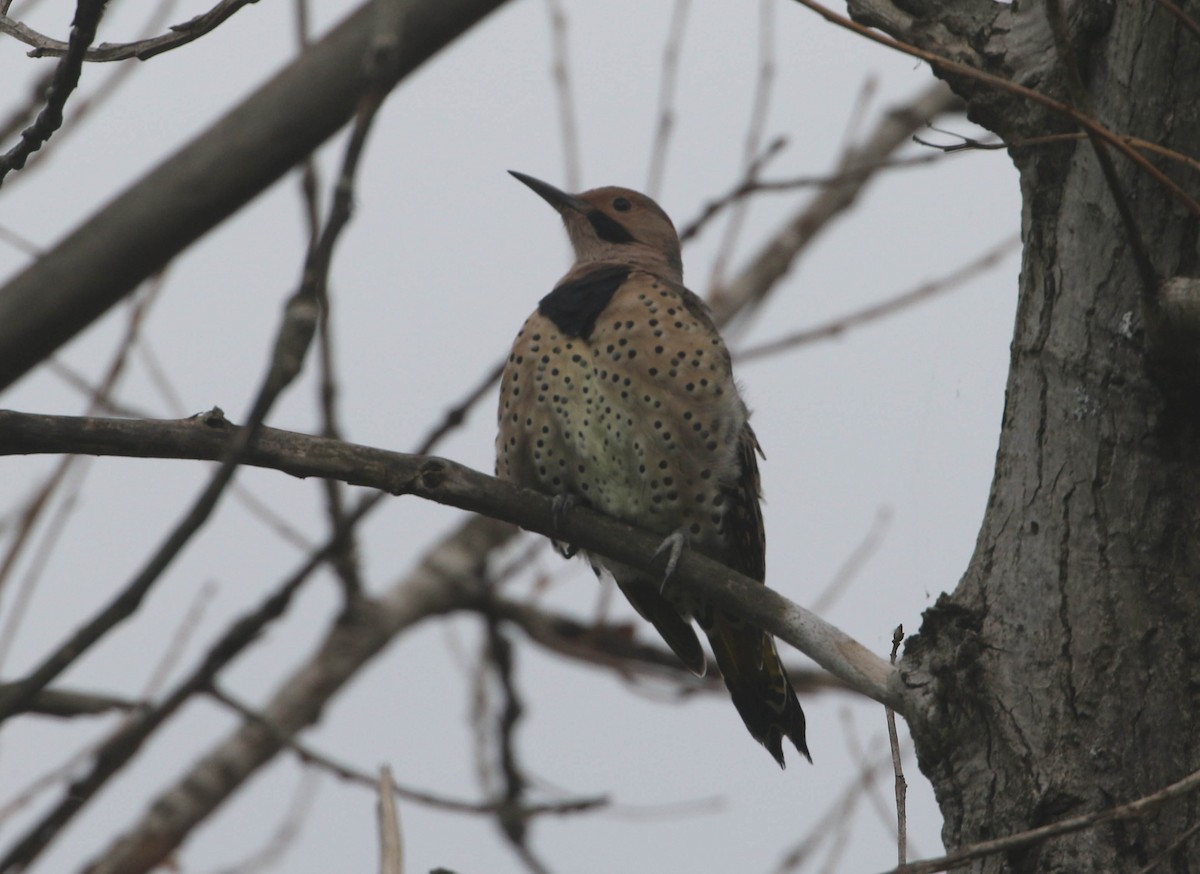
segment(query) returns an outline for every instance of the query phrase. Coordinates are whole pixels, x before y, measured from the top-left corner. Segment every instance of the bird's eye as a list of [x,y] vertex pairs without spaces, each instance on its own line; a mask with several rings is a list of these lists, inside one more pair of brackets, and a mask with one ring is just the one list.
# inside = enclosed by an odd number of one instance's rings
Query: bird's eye
[[622,212],[629,211],[632,207],[631,201],[623,197],[617,197],[613,202],[613,207],[617,210]]

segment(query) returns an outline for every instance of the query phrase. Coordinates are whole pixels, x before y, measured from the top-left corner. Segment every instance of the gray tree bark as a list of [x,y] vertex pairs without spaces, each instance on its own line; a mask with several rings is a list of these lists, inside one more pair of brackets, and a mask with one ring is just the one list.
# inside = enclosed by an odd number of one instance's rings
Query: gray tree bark
[[[993,484],[974,555],[958,587],[926,613],[920,633],[908,642],[901,675],[922,704],[912,726],[922,770],[932,779],[945,818],[944,839],[952,849],[1143,797],[1200,767],[1200,442],[1200,396],[1194,360],[1199,338],[1163,300],[1162,284],[1187,291],[1197,270],[1197,217],[1145,171],[1110,148],[1113,181],[1087,138],[1010,148],[1022,183],[1024,253],[1009,378]],[[1072,5],[916,2],[899,7],[870,3],[852,7],[857,18],[911,42],[1037,90],[1085,111],[1109,129],[1191,154],[1200,142],[1200,38],[1155,2],[1079,3]],[[1179,840],[1200,812],[1193,795],[1164,805],[1142,819],[1111,823],[974,863],[976,872],[1136,871],[1153,862],[1172,872],[1200,871],[1200,837]],[[972,116],[1011,143],[1078,129],[1074,123],[1025,99],[949,74],[951,85],[970,102]],[[1200,174],[1177,161],[1150,154],[1151,162],[1194,196],[1200,195]]]

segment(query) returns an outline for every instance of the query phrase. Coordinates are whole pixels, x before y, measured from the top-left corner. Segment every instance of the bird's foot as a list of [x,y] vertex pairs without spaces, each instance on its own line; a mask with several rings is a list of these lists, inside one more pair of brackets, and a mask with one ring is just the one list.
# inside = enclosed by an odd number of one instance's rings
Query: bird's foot
[[552,505],[552,509],[553,521],[556,528],[560,530],[565,520],[565,514],[571,509],[581,504],[580,499],[576,495],[569,493],[560,493],[553,498]]
[[664,539],[655,552],[652,558],[656,558],[664,552],[668,552],[667,564],[660,589],[660,594],[674,572],[681,554],[688,541],[682,530],[677,530]]
[[[581,501],[576,495],[569,493],[560,493],[553,498],[552,507],[552,520],[556,531],[560,531],[565,521],[565,515],[572,508],[580,505]],[[562,541],[555,540],[554,543],[556,547],[565,558],[572,558],[578,551],[577,547]]]

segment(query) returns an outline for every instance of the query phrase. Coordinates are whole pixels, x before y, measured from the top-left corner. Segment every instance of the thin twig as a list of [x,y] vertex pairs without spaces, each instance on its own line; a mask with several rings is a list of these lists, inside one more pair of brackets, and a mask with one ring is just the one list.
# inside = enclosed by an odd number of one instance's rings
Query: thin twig
[[1181,849],[1184,844],[1200,833],[1200,822],[1196,822],[1182,832],[1160,853],[1145,866],[1139,870],[1136,874],[1150,874]]
[[302,773],[288,806],[274,831],[260,848],[236,864],[221,869],[215,874],[255,874],[259,872],[272,872],[282,870],[281,862],[286,853],[301,835],[309,814],[317,797],[319,771],[307,769]]
[[[37,695],[28,709],[29,713],[60,718],[69,718],[98,715],[114,711],[129,711],[138,705],[132,700],[106,694],[85,692],[56,688],[44,690]],[[1,688],[8,684],[0,684]]]
[[839,336],[850,329],[872,322],[957,287],[968,280],[994,266],[1020,243],[1019,238],[1015,236],[1004,240],[974,260],[937,279],[926,282],[908,291],[814,327],[793,333],[748,349],[737,354],[740,363],[790,350],[802,345]]
[[1073,817],[1022,832],[973,844],[944,855],[889,869],[881,874],[930,874],[958,867],[974,860],[1015,850],[1041,843],[1052,838],[1094,827],[1104,823],[1137,818],[1144,815],[1169,801],[1200,790],[1200,769],[1159,790],[1128,803]]
[[870,74],[865,77],[852,105],[842,137],[841,151],[845,151],[853,147],[858,132],[865,120],[868,108],[878,89],[878,79],[876,75]]
[[215,582],[209,581],[202,585],[178,625],[175,632],[169,639],[169,646],[155,666],[143,689],[140,697],[144,700],[150,700],[157,696],[171,674],[182,658],[191,639],[200,626],[205,610],[217,591]]
[[22,253],[35,258],[44,254],[43,248],[29,239],[5,226],[0,225],[0,241],[5,242]]
[[[131,59],[145,60],[191,42],[209,33],[243,7],[258,0],[221,0],[212,9],[187,21],[170,27],[168,32],[158,36],[125,43],[102,43],[86,52],[82,59],[89,62],[110,62]],[[9,18],[6,13],[0,13],[0,32],[5,33],[32,47],[29,56],[34,58],[66,56],[70,45],[39,33]]]
[[[70,755],[65,761],[51,768],[33,780],[0,806],[0,823],[25,809],[46,790],[60,786],[87,766],[88,761],[114,737],[118,734],[127,723],[123,720],[115,730],[106,732],[100,740],[90,742]],[[131,711],[139,705],[133,702],[128,702],[130,706],[118,708],[126,712]],[[54,690],[43,690],[38,697],[55,695]],[[30,712],[36,712],[31,708]]]
[[0,697],[0,721],[21,710],[36,692],[43,688],[115,627],[134,614],[153,585],[210,517],[240,463],[240,457],[253,440],[265,416],[281,393],[299,372],[302,360],[315,327],[316,308],[303,287],[288,303],[267,374],[249,414],[247,426],[229,446],[209,484],[135,577],[99,612],[42,661],[35,669]]
[[832,831],[838,821],[848,819],[861,798],[890,765],[890,757],[860,758],[858,772],[845,786],[835,801],[825,807],[825,811],[817,820],[809,824],[806,835],[788,851],[773,870],[772,874],[784,874],[804,866]]
[[[82,93],[72,100],[69,116],[65,119],[62,127],[56,134],[54,140],[55,149],[60,149],[63,143],[71,138],[81,127],[81,122],[101,108],[118,94],[122,85],[141,69],[138,65],[121,64],[112,69],[86,93]],[[151,34],[160,29],[170,17],[179,0],[163,0],[151,10],[141,29],[140,33]],[[27,180],[34,169],[54,154],[55,150],[41,150],[32,156],[24,173],[13,178],[13,184]]]
[[[4,665],[21,629],[43,573],[51,558],[56,554],[60,539],[66,532],[70,517],[78,507],[78,498],[86,478],[92,467],[91,460],[73,456],[65,456],[58,461],[53,472],[20,514],[15,533],[0,568],[0,589],[4,588],[9,573],[16,568],[17,559],[24,554],[24,547],[32,545],[32,553],[24,568],[0,626],[0,669]],[[33,546],[36,524],[46,514],[50,514],[37,542]],[[55,503],[52,498],[61,491],[63,497]]]
[[[337,439],[343,437],[337,409],[338,384],[333,343],[332,319],[333,315],[332,301],[326,283],[317,283],[317,295],[321,312],[317,334],[318,372],[318,405],[321,415],[321,435]],[[320,181],[315,158],[310,154],[302,164],[300,183],[304,215],[308,230],[308,251],[311,256],[321,243],[320,200]],[[361,571],[358,560],[358,548],[353,535],[344,542],[342,553],[334,558],[333,565],[347,599],[356,598],[362,589]],[[322,480],[319,485],[324,497],[326,512],[333,530],[339,527],[346,513],[344,487],[336,481]],[[294,7],[297,44],[301,52],[311,45],[307,0],[296,0]],[[335,199],[353,189],[353,179],[348,177],[344,166],[334,195]]]
[[380,874],[403,874],[403,856],[399,812],[395,797],[395,789],[390,768],[385,765],[380,768],[377,797],[377,814],[380,848]]
[[493,366],[463,400],[447,411],[443,419],[425,438],[417,449],[415,454],[429,454],[447,434],[459,427],[465,422],[467,413],[483,398],[490,395],[491,389],[499,382],[506,362],[502,360]]
[[[0,590],[2,590],[27,545],[31,542],[38,521],[48,509],[52,498],[71,475],[74,479],[44,537],[39,551],[41,555],[26,572],[0,632],[0,665],[5,659],[40,576],[40,572],[76,505],[75,500],[82,488],[84,473],[91,467],[73,456],[61,459],[55,470],[21,513],[17,530],[0,563]],[[112,357],[99,382],[89,393],[86,409],[90,413],[105,408],[127,367],[130,352],[136,346],[150,308],[158,298],[162,286],[161,274],[144,293],[135,298],[128,311],[124,329]]]
[[[876,758],[880,746],[886,746],[881,735],[872,736],[869,748],[861,743],[853,712],[848,708],[843,708],[840,713],[844,726],[842,733],[851,759],[855,761],[870,761]],[[890,838],[896,834],[894,793],[890,800],[883,792],[881,786],[882,780],[874,780],[864,787],[864,798]],[[887,753],[889,770],[895,773],[890,748]]]
[[[22,131],[21,140],[0,158],[0,186],[10,171],[21,169],[31,155],[39,149],[62,124],[64,108],[69,97],[78,85],[85,51],[95,38],[97,28],[108,0],[78,0],[66,50],[56,68],[51,82],[45,93],[46,103],[32,125]],[[0,30],[8,17],[0,15]]]
[[[1085,131],[1067,132],[1034,137],[1022,138],[1010,141],[989,141],[985,142],[954,132],[943,130],[929,125],[931,129],[956,137],[959,141],[950,145],[933,143],[914,135],[913,140],[923,146],[936,149],[946,153],[971,150],[982,150],[993,151],[1005,149],[1021,149],[1041,146],[1064,142],[1080,141],[1089,137]],[[1123,143],[1133,149],[1155,153],[1173,162],[1181,164],[1200,172],[1200,160],[1153,142],[1131,135],[1114,135]]]
[[551,25],[553,59],[551,69],[557,99],[564,158],[565,184],[568,191],[578,191],[582,184],[581,156],[573,93],[569,65],[569,48],[567,18],[560,0],[546,0],[546,6]]
[[1200,25],[1177,5],[1169,0],[1153,0],[1159,5],[1180,21],[1195,37],[1200,38]]
[[[1004,92],[1022,97],[1070,119],[1113,146],[1154,179],[1179,203],[1194,215],[1200,216],[1200,203],[1123,140],[1122,136],[1109,129],[1082,110],[1012,81],[886,35],[835,12],[815,0],[794,0],[828,21],[887,47],[925,61],[943,73],[958,75],[986,84]],[[1171,151],[1181,159],[1186,157]]]
[[727,193],[707,203],[698,217],[684,225],[679,235],[681,244],[698,235],[702,229],[721,212],[746,197],[760,190],[767,190],[767,185],[758,179],[758,175],[768,162],[780,152],[788,144],[785,137],[777,137],[743,170],[740,181]]
[[[758,30],[759,70],[744,144],[744,165],[747,169],[748,178],[759,152],[766,125],[775,73],[774,58],[774,0],[761,0],[759,7]],[[737,199],[734,205],[710,273],[709,286],[713,288],[723,288],[725,270],[733,254],[747,211],[746,199]]]
[[[311,154],[302,161],[300,184],[302,202],[304,207],[305,226],[308,232],[308,248],[315,246],[321,228],[320,179],[315,157]],[[312,46],[309,4],[308,0],[293,0],[295,34],[298,51],[305,52]]]
[[[315,552],[258,607],[230,625],[217,642],[211,646],[201,664],[159,704],[138,713],[96,749],[90,770],[70,781],[61,801],[34,823],[0,860],[0,872],[26,868],[74,818],[84,806],[138,751],[151,734],[197,692],[210,688],[217,674],[253,643],[261,639],[263,629],[285,613],[296,593],[337,547],[331,542]],[[352,516],[347,522],[347,528],[356,523],[359,517]]]
[[[340,761],[287,733],[272,723],[260,712],[249,707],[225,691],[214,685],[207,690],[210,697],[236,712],[244,719],[265,729],[303,764],[321,769],[342,781],[362,786],[373,791],[378,789],[378,777]],[[437,809],[458,813],[493,816],[504,801],[475,802],[452,798],[398,783],[392,779],[392,790],[397,798]],[[609,800],[604,796],[593,796],[529,805],[520,811],[526,818],[546,814],[564,814],[577,813],[607,805]]]
[[827,614],[866,563],[877,551],[883,540],[883,536],[892,518],[892,511],[887,507],[880,507],[877,511],[870,527],[860,541],[843,561],[826,586],[811,603],[811,609],[818,614]]
[[711,289],[707,299],[719,326],[725,324],[736,314],[745,317],[776,287],[798,257],[837,216],[848,211],[874,174],[857,175],[853,171],[866,167],[876,167],[898,148],[907,143],[912,133],[931,118],[962,107],[962,103],[943,82],[935,82],[911,99],[888,110],[877,123],[874,130],[855,148],[843,155],[838,164],[837,173],[846,176],[845,181],[824,188],[796,213],[754,253],[746,267],[725,287]]
[[[320,312],[317,340],[318,382],[317,390],[321,421],[320,434],[328,438],[343,439],[337,408],[338,387],[332,325],[333,307],[326,283],[318,283],[318,297]],[[344,541],[341,553],[334,558],[333,565],[347,599],[357,598],[363,589],[358,556],[357,538],[352,535]],[[319,485],[324,497],[325,508],[331,529],[339,528],[346,514],[344,485],[333,480],[321,480]],[[352,189],[352,179],[347,178],[344,170],[335,193],[335,201],[343,190]],[[311,157],[306,163],[305,179],[309,178],[309,169],[315,179],[315,170]],[[318,237],[312,244],[314,248],[321,243]],[[310,209],[316,209],[316,202],[310,202]]]
[[[895,797],[897,821],[897,860],[900,867],[907,863],[907,827],[906,798],[907,784],[904,776],[894,709],[885,706],[885,711],[895,782]],[[899,647],[904,640],[903,625],[898,625],[894,631],[890,659],[891,664],[895,667]]]
[[675,121],[675,96],[680,57],[690,0],[675,0],[661,62],[657,114],[658,122],[651,150],[650,168],[648,172],[646,191],[653,198],[657,198],[661,191],[665,173],[668,148]]
[[496,814],[497,823],[513,849],[533,874],[547,874],[547,869],[533,853],[527,842],[529,820],[523,809],[525,793],[528,783],[517,760],[515,740],[515,730],[523,714],[523,705],[515,684],[513,647],[494,615],[487,615],[485,622],[485,655],[486,663],[500,690],[502,703],[495,720],[496,745],[503,788]]

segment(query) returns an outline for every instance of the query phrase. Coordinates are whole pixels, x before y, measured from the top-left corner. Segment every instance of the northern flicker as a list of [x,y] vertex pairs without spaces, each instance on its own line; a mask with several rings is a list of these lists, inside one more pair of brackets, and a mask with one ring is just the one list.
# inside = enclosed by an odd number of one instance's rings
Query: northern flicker
[[[533,177],[509,171],[560,212],[574,250],[575,264],[539,304],[517,335],[503,373],[498,414],[497,476],[570,502],[578,502],[626,522],[663,535],[676,552],[682,543],[761,582],[765,576],[765,544],[756,453],[762,454],[731,371],[730,356],[704,302],[683,286],[680,244],[672,221],[650,197],[627,189],[605,186],[573,196]],[[706,672],[706,658],[690,620],[695,619],[706,634],[734,704],[751,734],[784,766],[781,738],[786,737],[808,758],[804,716],[770,635],[718,610],[667,581],[605,558],[589,557],[598,574],[605,568],[637,611],[652,624],[685,665],[699,676]]]

